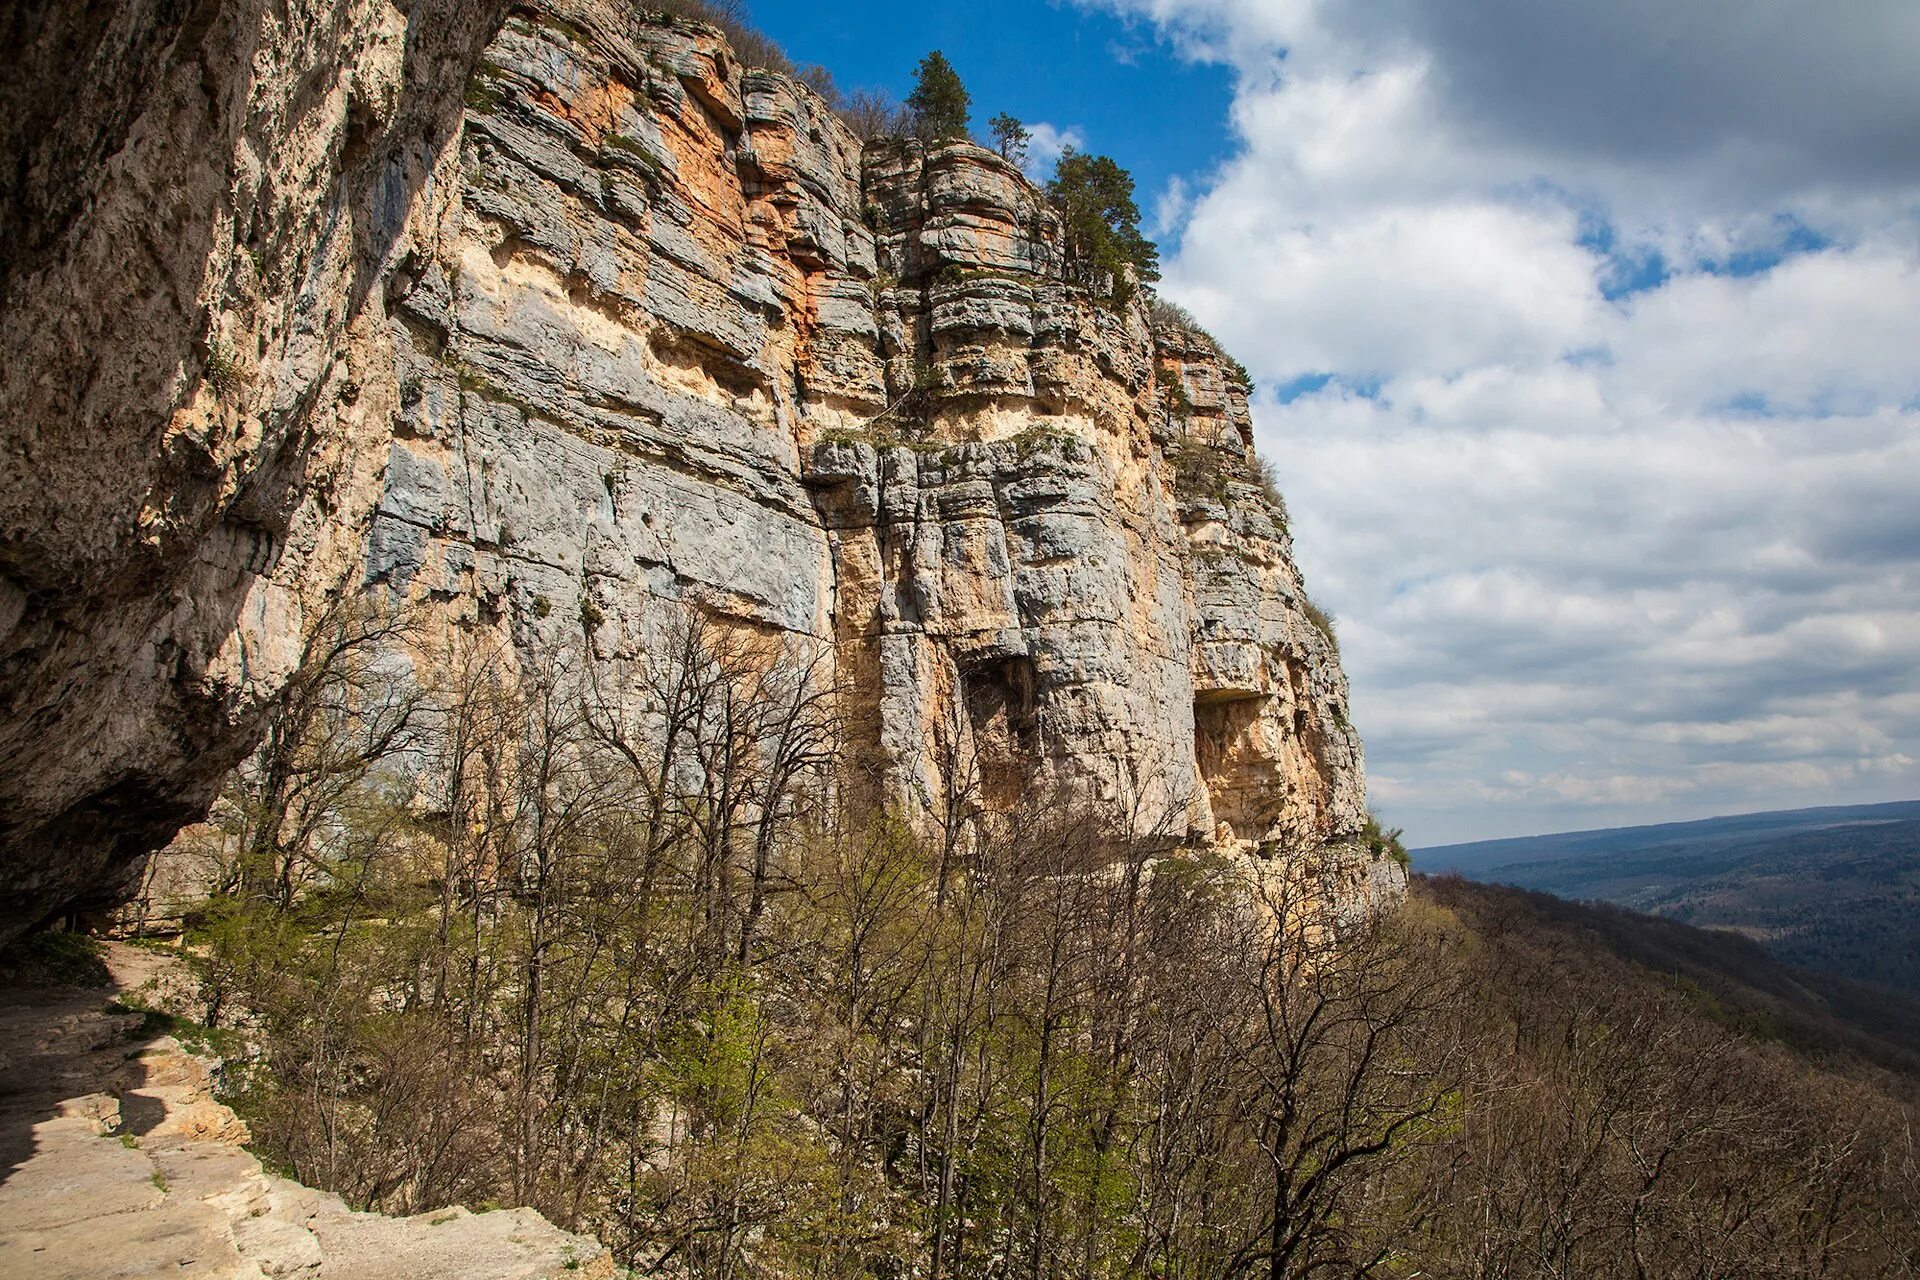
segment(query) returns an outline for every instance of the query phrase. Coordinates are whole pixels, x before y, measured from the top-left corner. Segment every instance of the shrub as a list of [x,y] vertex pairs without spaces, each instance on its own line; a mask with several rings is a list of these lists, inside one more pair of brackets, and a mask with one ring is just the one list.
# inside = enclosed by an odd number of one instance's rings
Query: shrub
[[1194,407],[1183,376],[1163,377],[1160,383],[1160,392],[1164,408],[1171,419],[1184,423],[1191,418],[1194,412]]
[[245,385],[247,378],[238,356],[223,342],[216,340],[209,345],[204,374],[205,380],[219,398],[227,399]]
[[1339,653],[1339,646],[1335,616],[1319,606],[1302,592],[1300,601],[1303,611],[1311,624],[1322,634],[1336,657]]
[[645,15],[661,19],[681,18],[706,23],[719,29],[726,38],[736,57],[743,67],[768,69],[790,75],[798,75],[795,66],[779,45],[751,23],[746,5],[739,0],[647,0],[642,8]]
[[1261,455],[1257,460],[1259,480],[1264,494],[1269,503],[1274,509],[1279,523],[1284,528],[1290,526],[1290,518],[1284,498],[1279,488],[1277,473],[1272,461]]
[[1212,341],[1211,335],[1199,323],[1190,311],[1181,305],[1156,293],[1149,300],[1149,317],[1156,324],[1177,327],[1207,338]]
[[1201,497],[1221,502],[1226,498],[1228,481],[1219,452],[1203,443],[1189,439],[1180,450],[1175,460],[1175,493],[1183,497]]
[[815,63],[799,68],[794,74],[794,78],[814,91],[831,107],[837,111],[843,107],[845,100],[828,69]]
[[33,985],[106,986],[111,980],[100,944],[81,933],[48,930],[16,941],[0,952],[0,979],[10,986]]
[[1376,816],[1369,812],[1360,834],[1360,842],[1376,860],[1384,857],[1389,858],[1403,868],[1410,867],[1411,860],[1402,840],[1404,833],[1403,828],[1385,828]]
[[1253,394],[1256,384],[1244,364],[1224,351],[1216,341],[1215,346],[1216,352],[1230,374],[1244,388],[1248,397]]
[[864,142],[886,137],[900,137],[912,134],[912,121],[908,110],[884,91],[862,89],[849,94],[839,112],[840,117],[855,137]]
[[816,65],[797,66],[776,42],[751,23],[746,6],[738,0],[646,0],[641,15],[658,20],[686,19],[705,23],[721,30],[742,67],[765,69],[788,75],[816,92],[861,141],[912,132],[905,109],[882,91],[863,90],[843,95],[826,68]]

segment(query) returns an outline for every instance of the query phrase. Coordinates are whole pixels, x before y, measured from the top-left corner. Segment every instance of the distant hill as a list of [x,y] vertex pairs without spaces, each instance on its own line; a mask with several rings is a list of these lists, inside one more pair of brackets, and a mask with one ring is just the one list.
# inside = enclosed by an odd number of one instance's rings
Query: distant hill
[[1764,945],[1779,961],[1920,994],[1920,801],[1749,814],[1691,822],[1579,832],[1416,849],[1412,853],[1415,869],[1538,890],[1571,900],[1604,901],[1702,926],[1736,931]]
[[1459,913],[1485,941],[1504,935],[1523,939],[1530,954],[1599,979],[1606,957],[1629,965],[1612,979],[1654,983],[1682,993],[1709,1019],[1759,1039],[1775,1041],[1817,1059],[1863,1060],[1920,1080],[1920,998],[1882,986],[1786,964],[1749,939],[1724,930],[1701,928],[1603,903],[1578,903],[1544,893],[1473,882],[1450,875],[1415,877],[1416,894]]

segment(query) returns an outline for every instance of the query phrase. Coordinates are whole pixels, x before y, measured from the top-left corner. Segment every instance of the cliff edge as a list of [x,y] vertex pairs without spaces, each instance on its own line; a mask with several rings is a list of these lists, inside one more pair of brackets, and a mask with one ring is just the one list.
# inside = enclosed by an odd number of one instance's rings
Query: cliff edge
[[1113,304],[1077,266],[1046,198],[1014,167],[980,146],[857,139],[817,95],[786,75],[743,66],[717,30],[586,0],[512,7],[437,0],[407,9],[359,1],[312,14],[123,3],[81,17],[44,4],[15,12],[27,81],[78,59],[92,74],[138,66],[123,94],[84,96],[77,119],[33,137],[29,112],[6,141],[29,158],[3,200],[13,252],[0,271],[0,336],[13,354],[0,381],[0,813],[0,915],[9,933],[56,912],[123,897],[143,855],[204,810],[289,675],[304,625],[337,592],[372,583],[420,603],[443,632],[491,632],[521,656],[567,647],[612,662],[644,653],[674,607],[809,648],[844,692],[847,755],[908,811],[954,789],[962,756],[980,804],[1008,805],[1040,788],[1081,798],[1178,838],[1285,857],[1333,848],[1354,892],[1394,892],[1400,874],[1348,845],[1366,820],[1362,757],[1335,648],[1301,586],[1285,518],[1253,455],[1245,375],[1204,333],[1135,299]]

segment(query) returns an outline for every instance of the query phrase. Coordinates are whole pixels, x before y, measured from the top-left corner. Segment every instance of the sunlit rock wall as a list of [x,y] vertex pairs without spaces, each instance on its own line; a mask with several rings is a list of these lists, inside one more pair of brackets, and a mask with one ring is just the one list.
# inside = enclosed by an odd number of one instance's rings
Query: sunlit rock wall
[[[342,584],[373,583],[425,602],[446,630],[489,632],[523,655],[565,645],[607,662],[644,653],[668,609],[682,604],[825,653],[845,692],[846,751],[909,813],[959,787],[991,807],[1047,789],[1165,834],[1291,857],[1344,841],[1363,822],[1364,776],[1336,652],[1308,615],[1284,519],[1253,458],[1244,377],[1203,334],[1097,298],[1076,275],[1047,202],[1013,167],[979,146],[857,140],[814,93],[779,74],[741,67],[711,28],[646,21],[625,4],[550,4],[497,11],[451,1],[404,14],[380,5],[315,10],[299,22],[236,10],[221,30],[256,58],[219,47],[226,105],[209,106],[186,90],[212,55],[179,23],[131,117],[116,168],[75,162],[88,210],[46,259],[8,266],[6,336],[61,376],[8,367],[5,561],[0,591],[11,758],[0,769],[9,911],[16,921],[120,889],[140,854],[205,805],[219,776],[250,744],[306,615]],[[44,289],[97,299],[77,321]],[[131,267],[109,253],[144,237]]]

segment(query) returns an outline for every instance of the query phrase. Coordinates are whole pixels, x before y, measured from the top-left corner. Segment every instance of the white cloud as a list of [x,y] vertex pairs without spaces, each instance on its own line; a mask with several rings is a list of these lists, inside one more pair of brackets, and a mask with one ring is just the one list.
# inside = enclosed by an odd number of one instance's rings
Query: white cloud
[[1175,175],[1155,202],[1152,223],[1148,233],[1156,240],[1177,239],[1184,227],[1192,208],[1193,197],[1185,178]]
[[1287,490],[1309,583],[1341,619],[1357,720],[1369,742],[1376,798],[1417,842],[1920,793],[1920,176],[1920,6],[1889,0],[1810,6],[1782,0],[1626,0],[1605,10],[1562,0],[1111,0],[1107,6],[1151,18],[1190,55],[1223,62],[1236,78],[1237,154],[1202,183],[1170,188],[1155,217],[1180,243],[1166,257],[1164,290],[1196,311],[1269,389],[1255,408],[1259,435]]
[[1083,150],[1086,144],[1082,128],[1073,125],[1062,127],[1046,122],[1036,122],[1027,126],[1030,134],[1028,151],[1023,167],[1029,178],[1036,182],[1043,182],[1052,176],[1055,165],[1067,149]]

